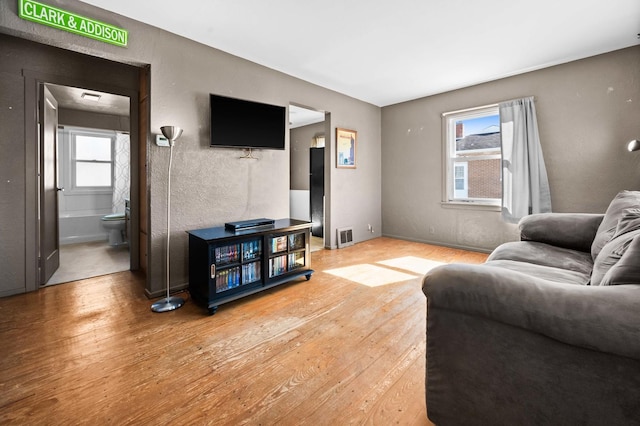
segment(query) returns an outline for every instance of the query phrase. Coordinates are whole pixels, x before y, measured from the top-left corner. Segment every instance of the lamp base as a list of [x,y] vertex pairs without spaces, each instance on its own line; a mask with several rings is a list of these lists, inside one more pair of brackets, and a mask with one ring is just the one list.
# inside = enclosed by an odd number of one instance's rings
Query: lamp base
[[152,304],[150,309],[154,312],[162,313],[160,312],[166,312],[180,308],[185,302],[183,298],[177,297],[170,297],[168,298],[164,298],[159,301]]

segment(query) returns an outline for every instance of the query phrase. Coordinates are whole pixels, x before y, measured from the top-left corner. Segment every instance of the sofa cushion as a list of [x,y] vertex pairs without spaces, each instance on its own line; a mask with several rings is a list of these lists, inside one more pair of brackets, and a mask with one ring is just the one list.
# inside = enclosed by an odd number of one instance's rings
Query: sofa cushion
[[612,285],[636,284],[640,283],[640,237],[635,237],[619,261],[609,269],[599,284],[603,286]]
[[628,191],[624,190],[617,194],[608,207],[604,217],[599,227],[591,247],[591,254],[594,262],[605,245],[610,241],[614,234],[619,221],[623,214],[623,210],[640,207],[640,191]]
[[624,234],[640,229],[640,208],[631,208],[623,211],[622,216],[619,220],[616,227],[615,231],[611,239],[614,239]]
[[545,243],[530,241],[518,241],[505,243],[501,245],[492,252],[486,261],[501,260],[510,260],[568,270],[587,275],[591,274],[593,267],[593,262],[590,253],[553,246]]
[[604,213],[600,214],[574,213],[539,213],[523,217],[518,224],[520,232],[520,239],[523,241],[535,241],[549,244],[555,246],[586,252],[590,252],[592,244],[598,229],[604,217]]
[[574,271],[567,269],[510,260],[494,260],[485,263],[486,266],[507,269],[545,280],[558,283],[565,284],[587,285],[589,282],[589,274],[587,273]]
[[[595,260],[591,281],[591,285],[601,285],[605,276],[622,258],[626,253],[628,249],[640,233],[640,209],[635,208],[625,210],[617,225],[612,237],[610,241],[604,246]],[[626,270],[628,274],[628,265],[633,261],[628,260],[624,263],[627,267],[623,267],[617,272],[613,272],[613,277],[608,278],[607,283],[616,282],[621,279],[625,279]]]

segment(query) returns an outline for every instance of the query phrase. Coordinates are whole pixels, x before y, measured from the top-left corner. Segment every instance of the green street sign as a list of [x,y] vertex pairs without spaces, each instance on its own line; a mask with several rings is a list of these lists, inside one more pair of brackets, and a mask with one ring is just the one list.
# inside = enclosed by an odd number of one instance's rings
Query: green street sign
[[88,18],[31,0],[19,0],[19,14],[20,18],[80,35],[118,46],[126,47],[128,39],[128,31],[93,19]]

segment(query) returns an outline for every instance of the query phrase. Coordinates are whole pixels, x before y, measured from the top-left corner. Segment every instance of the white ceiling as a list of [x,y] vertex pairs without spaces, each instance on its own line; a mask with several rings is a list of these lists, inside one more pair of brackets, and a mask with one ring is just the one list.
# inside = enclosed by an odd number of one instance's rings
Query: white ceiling
[[83,1],[166,30],[316,84],[379,106],[389,105],[546,67],[638,44],[640,28],[640,0],[393,0],[328,0],[322,1],[284,0],[85,0]]
[[291,129],[308,125],[324,121],[325,120],[325,116],[324,112],[317,111],[305,108],[290,104],[289,107],[289,121]]
[[[129,98],[124,96],[73,87],[63,86],[48,83],[46,85],[57,102],[60,107],[75,110],[88,111],[121,116],[129,116],[130,109],[129,106]],[[100,96],[98,100],[89,100],[82,97],[83,93]]]

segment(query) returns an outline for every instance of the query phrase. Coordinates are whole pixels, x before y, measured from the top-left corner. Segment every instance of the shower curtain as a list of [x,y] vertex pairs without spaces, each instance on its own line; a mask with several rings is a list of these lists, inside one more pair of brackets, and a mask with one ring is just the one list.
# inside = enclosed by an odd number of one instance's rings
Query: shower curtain
[[128,133],[123,133],[117,132],[115,144],[114,184],[112,206],[113,213],[125,213],[125,199],[129,199],[130,181],[130,137]]

